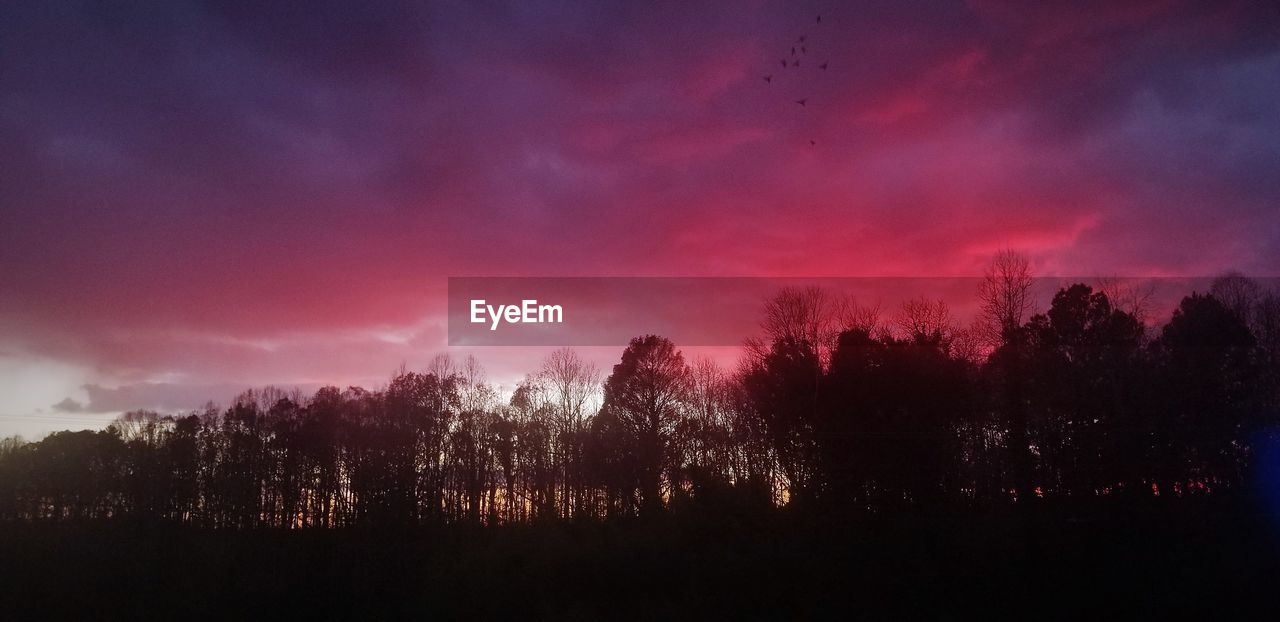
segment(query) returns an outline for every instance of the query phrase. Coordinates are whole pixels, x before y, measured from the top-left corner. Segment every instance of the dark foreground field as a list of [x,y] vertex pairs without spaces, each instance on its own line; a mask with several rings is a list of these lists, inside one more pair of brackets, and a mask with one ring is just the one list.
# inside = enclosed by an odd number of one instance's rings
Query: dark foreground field
[[0,588],[6,617],[168,618],[383,618],[419,614],[490,618],[511,616],[564,619],[668,619],[674,617],[919,617],[945,619],[1001,614],[1022,619],[1182,617],[1276,619],[1280,609],[1280,567],[1274,518],[1249,510],[1179,506],[1051,519],[1043,510],[1033,526],[1017,516],[914,517],[838,522],[778,514],[752,517],[667,516],[649,522],[538,525],[497,528],[442,527],[438,529],[234,532],[142,525],[5,525],[0,531]]

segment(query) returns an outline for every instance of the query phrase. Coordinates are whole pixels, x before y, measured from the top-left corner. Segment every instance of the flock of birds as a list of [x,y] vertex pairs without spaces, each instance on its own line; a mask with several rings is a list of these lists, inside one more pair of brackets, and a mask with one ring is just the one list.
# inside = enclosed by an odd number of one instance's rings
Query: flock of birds
[[[793,43],[790,48],[790,54],[780,59],[780,65],[783,71],[790,69],[798,69],[802,68],[802,61],[808,56],[808,34],[801,34]],[[807,96],[793,101],[803,108],[807,108],[809,97]],[[829,61],[823,60],[820,64],[808,66],[815,66],[822,71],[827,71]],[[774,83],[774,73],[762,75],[764,81],[768,84]],[[815,26],[822,26],[822,15],[816,15]],[[816,146],[816,140],[810,138],[809,142],[810,146]]]

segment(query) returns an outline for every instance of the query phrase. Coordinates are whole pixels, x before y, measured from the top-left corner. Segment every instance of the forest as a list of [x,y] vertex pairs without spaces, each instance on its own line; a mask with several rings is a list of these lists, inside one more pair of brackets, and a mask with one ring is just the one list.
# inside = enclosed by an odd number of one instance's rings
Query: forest
[[[7,542],[8,552],[39,557],[40,529],[62,525],[83,542],[93,525],[143,525],[181,540],[199,533],[328,532],[370,528],[412,550],[440,552],[440,538],[503,538],[530,528],[570,549],[600,535],[591,525],[631,525],[620,530],[656,529],[659,538],[692,538],[670,522],[692,516],[713,531],[761,520],[732,547],[749,549],[816,520],[815,533],[849,535],[848,525],[871,525],[881,551],[915,547],[939,525],[974,525],[993,546],[1021,546],[1029,524],[1102,516],[1139,517],[1138,532],[1223,506],[1274,515],[1280,445],[1280,296],[1238,273],[1222,276],[1205,292],[1189,292],[1159,326],[1139,298],[1112,288],[1079,283],[1058,290],[1047,309],[1032,309],[1029,262],[1015,253],[995,256],[977,293],[981,316],[960,327],[942,301],[917,298],[888,313],[858,306],[815,288],[782,290],[764,304],[760,338],[747,340],[740,363],[729,370],[707,359],[687,360],[676,344],[656,334],[634,338],[607,374],[567,347],[553,352],[503,400],[476,360],[439,357],[424,371],[401,370],[381,389],[324,387],[311,395],[270,388],[244,392],[231,406],[176,414],[128,412],[103,431],[58,432],[34,443],[9,438],[0,447],[0,519],[26,543]],[[773,553],[755,551],[742,563],[786,567]],[[927,521],[909,536],[883,533],[914,521]],[[536,547],[518,557],[566,555]],[[798,550],[826,550],[824,542],[806,541]]]
[[104,431],[60,432],[32,444],[9,438],[0,447],[0,519],[7,521],[73,521],[135,517],[217,528],[303,528],[464,522],[489,525],[561,519],[604,519],[652,514],[691,503],[785,506],[820,512],[871,513],[977,508],[1024,503],[1087,504],[1241,493],[1258,484],[1257,454],[1274,444],[1280,412],[1276,359],[1280,352],[1280,304],[1276,294],[1237,274],[1216,279],[1210,292],[1188,294],[1158,329],[1144,325],[1142,308],[1125,309],[1085,283],[1062,288],[1044,312],[1031,314],[1027,260],[1012,254],[996,257],[979,293],[983,317],[961,330],[941,301],[913,300],[891,315],[841,303],[836,295],[817,289],[786,289],[764,304],[763,339],[748,340],[740,366],[729,371],[706,359],[687,361],[676,345],[656,334],[634,338],[607,376],[568,348],[555,351],[502,402],[473,357],[459,364],[442,355],[424,372],[400,370],[382,390],[326,387],[309,396],[271,388],[244,392],[231,406],[183,414],[127,412]]

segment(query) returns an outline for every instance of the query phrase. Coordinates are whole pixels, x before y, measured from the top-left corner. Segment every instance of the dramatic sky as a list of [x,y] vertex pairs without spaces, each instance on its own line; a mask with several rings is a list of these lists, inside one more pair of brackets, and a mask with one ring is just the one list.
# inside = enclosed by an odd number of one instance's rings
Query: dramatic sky
[[[1023,2],[811,4],[791,2],[537,3],[191,2],[116,5],[51,1],[0,5],[0,435],[83,427],[133,407],[190,408],[253,384],[379,384],[402,363],[418,368],[445,347],[444,278],[456,275],[973,275],[998,248],[1024,251],[1040,274],[1208,275],[1232,268],[1255,274],[1280,274],[1280,4],[1223,2],[1062,3],[1060,8],[1025,8]],[[496,349],[479,353],[495,378],[510,378],[536,364],[539,353]],[[802,33],[806,53],[790,56]]]

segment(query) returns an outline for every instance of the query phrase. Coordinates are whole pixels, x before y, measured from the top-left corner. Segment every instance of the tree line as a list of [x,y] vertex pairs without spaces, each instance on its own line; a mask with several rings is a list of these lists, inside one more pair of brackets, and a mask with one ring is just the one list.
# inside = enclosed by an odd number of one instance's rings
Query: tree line
[[1003,507],[1039,503],[1116,503],[1242,493],[1252,484],[1257,448],[1272,438],[1280,421],[1280,298],[1239,274],[1219,278],[1209,292],[1188,294],[1161,327],[1148,326],[1141,298],[1113,286],[1070,285],[1057,292],[1047,310],[1033,314],[1026,258],[1007,252],[995,257],[978,293],[982,314],[969,326],[958,326],[944,302],[917,298],[890,314],[858,306],[820,289],[784,289],[765,304],[761,338],[748,341],[737,368],[725,368],[707,359],[688,360],[671,340],[655,335],[634,338],[607,375],[569,348],[555,351],[504,400],[472,357],[459,364],[441,355],[424,372],[401,370],[381,389],[323,387],[312,396],[272,388],[244,392],[231,406],[165,416],[149,411],[128,412],[103,431],[58,432],[31,444],[15,438],[0,442],[0,520],[69,521],[131,517],[217,528],[291,528],[440,523],[502,524],[562,519],[610,519],[698,506],[747,510],[781,506],[848,513]]

